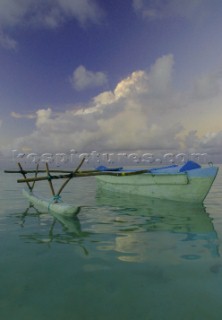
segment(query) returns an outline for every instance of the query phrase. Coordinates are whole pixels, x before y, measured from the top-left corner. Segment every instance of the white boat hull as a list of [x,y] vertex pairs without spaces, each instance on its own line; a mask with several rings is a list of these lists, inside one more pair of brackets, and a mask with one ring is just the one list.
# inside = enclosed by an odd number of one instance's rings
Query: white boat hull
[[164,199],[176,201],[199,203],[203,202],[208,193],[213,182],[217,174],[218,168],[214,167],[196,169],[181,173],[170,174],[166,173],[156,174],[150,173],[128,176],[114,176],[104,175],[96,177],[98,182],[99,186],[107,190],[117,192],[139,195],[160,199]]
[[73,217],[77,215],[79,211],[79,207],[75,206],[62,202],[55,203],[53,199],[49,199],[41,198],[43,197],[37,195],[33,192],[28,191],[24,189],[22,190],[23,194],[29,201],[32,204],[37,208],[43,209],[46,210],[51,213],[57,215],[61,215],[67,217]]

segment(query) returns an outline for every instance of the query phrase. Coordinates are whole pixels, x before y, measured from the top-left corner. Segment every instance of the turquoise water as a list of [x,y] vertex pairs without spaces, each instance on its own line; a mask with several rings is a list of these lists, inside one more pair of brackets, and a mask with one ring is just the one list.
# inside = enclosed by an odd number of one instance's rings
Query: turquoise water
[[[117,319],[194,320],[222,320],[221,298],[222,292],[222,176],[220,172],[205,202],[204,207],[178,204],[171,202],[153,201],[139,197],[131,197],[106,193],[96,189],[95,178],[88,178],[72,180],[64,192],[64,200],[82,206],[77,220],[57,220],[46,212],[41,214],[33,208],[28,209],[28,204],[21,194],[22,185],[16,184],[17,175],[0,173],[0,248],[1,252],[0,269],[0,319],[9,320],[38,320],[77,319],[84,320]],[[41,182],[35,187],[43,194],[49,194],[46,182]]]

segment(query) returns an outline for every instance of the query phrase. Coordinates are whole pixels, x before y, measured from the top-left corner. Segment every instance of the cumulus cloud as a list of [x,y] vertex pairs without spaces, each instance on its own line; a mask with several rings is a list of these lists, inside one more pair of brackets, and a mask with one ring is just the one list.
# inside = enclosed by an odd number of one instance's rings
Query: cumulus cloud
[[99,87],[104,85],[108,82],[106,74],[102,72],[94,72],[87,70],[84,66],[80,65],[79,67],[74,70],[71,80],[71,83],[75,89],[79,91],[83,90],[87,88],[94,87]]
[[[215,83],[215,92],[210,80],[213,75],[204,77],[205,80],[197,79],[193,86],[199,86],[200,90],[198,94],[192,91],[179,92],[173,86],[173,76],[174,60],[172,55],[166,55],[157,59],[149,71],[141,70],[135,71],[120,81],[112,91],[104,91],[92,99],[88,104],[77,110],[76,106],[63,112],[55,113],[52,108],[36,110],[35,130],[28,136],[16,139],[12,148],[20,149],[24,146],[31,148],[35,151],[48,152],[64,152],[73,148],[79,151],[144,150],[152,152],[159,150],[163,152],[177,152],[184,150],[191,152],[210,152],[214,153],[222,147],[222,132],[220,120],[222,114],[221,105],[222,97],[221,92],[218,88],[220,81],[219,76],[213,78],[218,79]],[[207,98],[200,95],[202,86],[208,94]],[[209,112],[209,105],[212,111]],[[212,92],[217,93],[212,96]]]
[[23,26],[33,26],[54,29],[58,27],[66,21],[68,20],[75,19],[82,26],[88,23],[96,23],[100,22],[104,14],[101,8],[97,5],[95,0],[37,0],[39,1],[31,0],[0,0],[0,44],[5,48],[14,49],[16,45],[16,41],[8,35],[8,29],[12,30],[16,27],[21,25]]
[[144,148],[169,148],[174,149],[179,148],[180,142],[177,136],[181,131],[183,127],[177,120],[169,125],[165,125],[170,119],[170,115],[164,111],[167,108],[173,108],[175,101],[175,96],[170,94],[173,59],[172,55],[167,55],[157,60],[149,72],[140,70],[136,71],[118,83],[113,91],[106,91],[93,98],[88,105],[81,109],[77,110],[74,109],[55,114],[52,109],[41,109],[36,112],[36,128],[31,135],[17,139],[14,147],[21,147],[24,145],[46,151],[50,148],[54,150],[69,149],[74,147],[80,150],[89,150],[93,148],[104,150],[112,150]]

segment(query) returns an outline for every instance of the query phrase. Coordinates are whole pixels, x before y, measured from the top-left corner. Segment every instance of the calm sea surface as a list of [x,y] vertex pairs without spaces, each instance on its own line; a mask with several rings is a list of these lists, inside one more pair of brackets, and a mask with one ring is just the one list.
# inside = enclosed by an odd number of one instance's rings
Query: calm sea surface
[[[222,171],[221,169],[203,206],[194,206],[161,201],[153,201],[139,197],[130,197],[117,194],[110,194],[97,190],[95,178],[73,179],[65,190],[63,197],[65,201],[80,205],[81,209],[77,220],[57,220],[47,212],[39,214],[34,208],[28,209],[28,201],[21,195],[22,185],[15,183],[19,175],[0,173],[0,248],[1,252],[0,267],[0,320],[55,320],[64,319],[87,320],[141,320],[222,320]],[[43,194],[50,195],[48,185],[44,182],[39,182],[35,188]]]

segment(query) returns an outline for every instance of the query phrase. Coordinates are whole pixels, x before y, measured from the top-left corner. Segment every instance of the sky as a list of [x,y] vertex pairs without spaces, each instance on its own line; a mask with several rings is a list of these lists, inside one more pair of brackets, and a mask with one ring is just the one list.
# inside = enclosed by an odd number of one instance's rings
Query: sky
[[222,161],[222,18],[222,2],[217,0],[61,0],[0,0],[0,158],[8,157],[13,151],[28,153],[52,153],[76,151],[81,152],[117,152],[180,153],[207,153],[212,161]]

